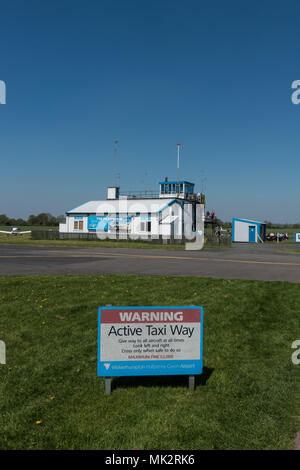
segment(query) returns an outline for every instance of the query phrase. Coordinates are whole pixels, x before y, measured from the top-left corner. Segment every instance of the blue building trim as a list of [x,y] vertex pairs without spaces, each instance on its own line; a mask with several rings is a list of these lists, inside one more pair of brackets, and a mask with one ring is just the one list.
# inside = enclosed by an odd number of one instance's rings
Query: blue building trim
[[247,223],[250,223],[256,225],[261,225],[261,222],[255,221],[249,219],[233,218],[232,217],[232,222],[235,221]]
[[178,200],[175,199],[173,199],[166,204],[160,209],[155,213],[159,213],[161,212],[166,208],[169,206],[170,206]]

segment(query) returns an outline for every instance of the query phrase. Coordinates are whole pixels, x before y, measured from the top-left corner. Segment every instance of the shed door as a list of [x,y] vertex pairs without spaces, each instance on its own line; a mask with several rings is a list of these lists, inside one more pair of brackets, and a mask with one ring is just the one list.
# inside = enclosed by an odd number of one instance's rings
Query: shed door
[[249,242],[256,242],[256,226],[249,226]]

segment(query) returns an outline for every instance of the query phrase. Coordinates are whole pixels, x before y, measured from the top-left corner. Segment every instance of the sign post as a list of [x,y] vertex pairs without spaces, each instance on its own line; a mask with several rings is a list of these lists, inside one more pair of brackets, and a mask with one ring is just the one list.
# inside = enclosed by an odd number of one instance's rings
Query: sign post
[[195,389],[195,377],[194,375],[190,375],[189,378],[189,391],[194,391]]
[[195,375],[202,374],[203,364],[203,308],[199,306],[161,307],[115,307],[107,306],[99,308],[98,335],[98,359],[97,368],[98,376],[105,378],[105,394],[111,394],[111,377],[118,376],[189,375],[189,390],[195,390]]
[[109,378],[105,378],[105,395],[110,395],[111,393],[111,377],[107,377]]

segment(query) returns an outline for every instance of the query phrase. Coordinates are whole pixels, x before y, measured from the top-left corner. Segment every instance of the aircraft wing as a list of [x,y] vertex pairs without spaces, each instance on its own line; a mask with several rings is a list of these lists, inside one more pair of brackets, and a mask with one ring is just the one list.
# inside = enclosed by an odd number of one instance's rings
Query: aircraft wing
[[32,231],[24,231],[20,232],[15,232],[18,234],[32,233],[30,232]]
[[4,231],[0,230],[0,233],[10,234],[13,232],[9,231]]

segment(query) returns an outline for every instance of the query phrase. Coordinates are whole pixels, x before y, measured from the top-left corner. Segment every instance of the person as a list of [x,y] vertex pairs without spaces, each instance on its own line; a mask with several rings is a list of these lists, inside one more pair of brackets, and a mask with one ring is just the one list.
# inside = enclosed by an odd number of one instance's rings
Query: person
[[215,215],[215,211],[213,210],[211,214],[211,219],[214,219]]

